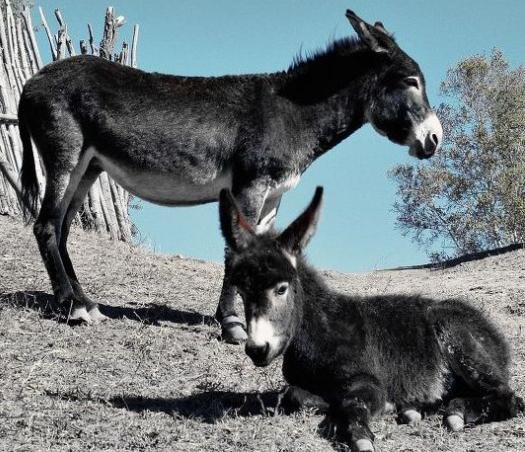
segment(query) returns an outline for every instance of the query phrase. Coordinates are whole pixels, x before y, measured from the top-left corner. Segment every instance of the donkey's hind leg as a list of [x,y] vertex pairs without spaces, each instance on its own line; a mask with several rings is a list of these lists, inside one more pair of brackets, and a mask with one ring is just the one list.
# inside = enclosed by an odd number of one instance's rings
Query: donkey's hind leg
[[[39,248],[44,263],[50,279],[55,297],[57,302],[61,308],[65,307],[67,303],[71,303],[70,309],[74,310],[78,307],[76,303],[73,289],[69,278],[65,269],[59,249],[58,244],[60,240],[62,221],[65,214],[63,204],[70,178],[68,173],[62,173],[54,174],[47,170],[46,188],[41,208],[33,229]],[[83,320],[90,321],[89,316]]]
[[451,363],[456,376],[465,384],[466,388],[453,396],[457,396],[448,403],[445,413],[445,423],[453,431],[462,430],[466,424],[476,424],[509,419],[524,411],[525,407],[523,400],[514,393],[510,387],[505,372],[496,358],[483,351],[483,345],[472,335],[466,335],[461,343],[461,349],[457,349],[451,353],[453,359]]
[[462,303],[455,302],[443,302],[439,317],[440,331],[439,335],[446,358],[455,378],[465,387],[456,394],[450,394],[454,398],[448,404],[445,415],[446,424],[453,431],[462,430],[465,424],[471,424],[502,420],[516,416],[518,412],[523,411],[523,401],[513,393],[509,386],[508,368],[510,359],[507,345],[501,334],[481,313]]
[[[40,211],[34,226],[34,233],[47,271],[52,285],[56,301],[62,309],[69,309],[68,315],[91,323],[91,318],[88,313],[84,301],[77,298],[75,293],[59,248],[62,231],[62,226],[67,210],[91,159],[90,152],[81,148],[80,136],[71,133],[68,142],[57,139],[52,145],[42,138],[35,141],[40,150],[46,169],[46,188]],[[61,138],[60,134],[57,136],[52,138]]]
[[519,413],[525,411],[525,406],[523,400],[517,396],[509,388],[506,391],[500,390],[491,394],[480,397],[472,397],[456,398],[450,401],[446,409],[445,420],[448,427],[453,431],[459,431],[463,429],[466,424],[475,424],[496,421],[500,421],[514,417]]
[[83,290],[79,282],[73,267],[67,248],[67,240],[69,235],[71,224],[92,185],[100,174],[101,170],[94,165],[90,165],[81,179],[68,207],[63,221],[59,245],[59,249],[62,260],[72,286],[75,297],[79,302],[79,306],[74,308],[70,316],[71,319],[82,319],[86,320],[86,315],[95,323],[108,319],[105,315],[101,313],[96,303],[90,300]]

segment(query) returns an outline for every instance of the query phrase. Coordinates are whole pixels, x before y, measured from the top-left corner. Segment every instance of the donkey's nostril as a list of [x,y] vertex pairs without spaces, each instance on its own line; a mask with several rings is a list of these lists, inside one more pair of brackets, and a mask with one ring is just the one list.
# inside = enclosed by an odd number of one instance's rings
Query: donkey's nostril
[[439,140],[437,135],[434,133],[431,134],[431,139],[433,143],[437,146],[439,144]]
[[247,354],[252,360],[256,365],[265,365],[268,357],[270,346],[268,342],[265,342],[264,345],[258,345],[247,343],[245,349]]

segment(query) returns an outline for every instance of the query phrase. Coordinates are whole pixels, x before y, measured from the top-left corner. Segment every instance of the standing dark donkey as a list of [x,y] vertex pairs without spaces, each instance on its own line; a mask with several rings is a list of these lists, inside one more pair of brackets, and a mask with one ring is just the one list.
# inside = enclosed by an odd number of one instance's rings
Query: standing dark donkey
[[[22,183],[27,203],[34,206],[38,189],[30,143],[32,139],[42,157],[47,177],[46,191],[34,230],[57,300],[71,309],[70,318],[89,322],[104,319],[97,306],[88,298],[81,288],[69,257],[66,245],[71,222],[91,185],[102,171],[106,171],[121,185],[135,195],[158,204],[177,206],[201,204],[218,200],[221,188],[231,189],[248,223],[261,232],[271,226],[283,193],[295,186],[301,175],[314,160],[368,122],[393,142],[409,146],[411,154],[421,159],[430,157],[440,147],[442,128],[426,97],[424,78],[417,64],[400,49],[381,24],[369,25],[348,10],[347,17],[360,38],[336,41],[324,51],[294,64],[285,72],[270,74],[215,77],[186,77],[148,73],[91,56],[78,56],[50,64],[28,81],[22,94],[19,107],[20,132],[24,148]],[[224,339],[241,343],[247,337],[234,308],[235,291],[229,283],[230,258],[226,251],[226,270],[217,313],[222,325]]]
[[248,329],[247,353],[257,366],[266,366],[280,354],[284,354],[283,373],[287,382],[324,399],[343,439],[359,451],[373,451],[373,435],[368,425],[371,416],[381,413],[387,405],[394,404],[404,422],[417,423],[421,418],[420,410],[446,403],[445,421],[453,431],[462,430],[465,424],[507,419],[524,410],[523,402],[509,387],[509,350],[503,336],[480,312],[463,302],[456,300],[439,301],[415,296],[387,296],[367,297],[347,296],[329,290],[315,271],[305,263],[301,253],[314,232],[320,212],[322,189],[318,188],[309,207],[283,233],[268,232],[258,235],[246,220],[229,192],[224,189],[220,199],[220,215],[222,232],[231,251],[231,281],[243,298]]

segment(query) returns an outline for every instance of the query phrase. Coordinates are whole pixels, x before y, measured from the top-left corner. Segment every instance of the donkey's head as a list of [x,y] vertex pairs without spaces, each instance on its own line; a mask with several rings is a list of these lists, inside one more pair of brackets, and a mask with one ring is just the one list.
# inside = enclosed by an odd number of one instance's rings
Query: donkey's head
[[313,234],[318,220],[322,197],[322,188],[318,187],[314,197],[308,208],[281,234],[272,232],[257,236],[244,218],[229,191],[225,190],[221,192],[219,209],[222,233],[231,252],[231,282],[237,289],[243,300],[248,331],[248,340],[246,344],[246,351],[256,366],[266,366],[286,349],[298,326],[302,313],[302,290],[297,269],[297,259]]
[[374,82],[370,88],[368,103],[365,112],[366,119],[370,122],[377,132],[388,137],[392,141],[398,144],[409,146],[410,155],[423,159],[431,157],[441,145],[443,132],[440,122],[429,104],[426,93],[424,77],[417,63],[402,50],[386,30],[381,22],[377,22],[373,25],[368,24],[351,11],[347,9],[346,16],[363,44],[381,60],[380,69]]

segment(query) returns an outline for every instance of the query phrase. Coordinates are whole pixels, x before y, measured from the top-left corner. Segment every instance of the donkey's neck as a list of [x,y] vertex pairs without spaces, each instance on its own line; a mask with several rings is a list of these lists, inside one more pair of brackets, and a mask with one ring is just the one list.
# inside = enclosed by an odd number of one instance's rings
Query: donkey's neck
[[328,312],[332,303],[332,298],[334,294],[326,285],[317,272],[303,261],[299,258],[297,268],[299,275],[300,286],[297,291],[300,295],[299,317],[291,344],[291,348],[293,352],[303,355],[316,355],[315,345],[319,343],[322,338],[318,337],[325,334],[328,326],[326,323],[329,317]]
[[304,114],[309,124],[310,130],[316,131],[317,140],[314,152],[315,159],[334,147],[361,127],[366,121],[364,111],[364,100],[351,96],[337,95],[327,99],[322,103],[313,108],[305,109]]
[[367,121],[365,113],[372,98],[371,94],[379,73],[384,70],[385,60],[357,41],[345,39],[335,42],[325,50],[303,61],[296,62],[288,71],[283,79],[278,93],[293,103],[309,131],[314,133],[317,139],[314,151],[316,157],[329,150],[362,126]]
[[283,364],[283,374],[289,384],[299,386],[311,392],[319,394],[320,389],[315,386],[322,372],[323,364],[326,360],[326,345],[330,338],[330,306],[333,294],[326,286],[317,273],[299,258],[297,268],[299,275],[299,284],[297,291],[299,305],[297,310],[298,316],[291,341],[284,355]]

